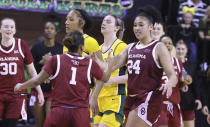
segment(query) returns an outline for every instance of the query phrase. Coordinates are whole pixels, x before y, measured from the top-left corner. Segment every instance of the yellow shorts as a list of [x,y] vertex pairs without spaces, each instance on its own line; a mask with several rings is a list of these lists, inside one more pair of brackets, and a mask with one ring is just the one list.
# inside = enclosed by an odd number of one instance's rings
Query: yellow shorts
[[120,126],[123,122],[124,116],[123,111],[124,103],[126,96],[127,95],[115,95],[117,96],[103,97],[99,97],[98,100],[99,111],[100,113],[96,116],[94,117],[93,122],[95,124],[103,123],[108,126],[111,127],[120,127]]

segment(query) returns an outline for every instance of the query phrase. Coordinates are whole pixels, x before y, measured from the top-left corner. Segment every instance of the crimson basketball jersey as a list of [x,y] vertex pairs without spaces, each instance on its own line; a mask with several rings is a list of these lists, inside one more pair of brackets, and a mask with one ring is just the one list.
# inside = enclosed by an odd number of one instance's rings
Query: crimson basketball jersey
[[0,45],[0,93],[14,94],[14,87],[17,83],[21,83],[25,81],[24,72],[24,67],[25,63],[27,65],[32,63],[33,62],[33,58],[28,46],[27,45],[23,40],[19,39],[13,38],[13,41],[12,46],[6,47],[2,47],[4,46]]
[[[173,87],[172,92],[172,94],[169,99],[164,98],[166,99],[164,100],[168,100],[174,104],[179,104],[181,100],[180,95],[180,88],[179,90],[180,86],[180,82],[179,80],[178,82],[176,85],[176,87]],[[175,72],[178,79],[178,81],[180,78],[181,76],[182,78],[182,67],[183,69],[182,62],[180,60],[174,57],[173,56],[172,61],[174,69]],[[165,72],[163,72],[162,81],[163,83],[167,83],[168,79],[168,77],[167,77]]]
[[68,53],[66,54],[65,54],[54,56],[44,65],[43,70],[47,72],[51,76],[52,82],[52,107],[58,107],[56,106],[63,107],[61,106],[68,107],[88,107],[89,103],[89,90],[92,76],[99,80],[102,78],[103,74],[102,70],[100,68],[96,62],[91,59],[80,56],[76,56],[72,54]]
[[153,41],[144,47],[139,47],[137,43],[134,43],[130,48],[128,51],[128,58],[127,62],[128,74],[128,95],[131,95],[144,93],[155,90],[161,85],[161,79],[163,71],[163,69],[161,68],[156,60],[155,52],[156,48],[159,43],[158,41]]

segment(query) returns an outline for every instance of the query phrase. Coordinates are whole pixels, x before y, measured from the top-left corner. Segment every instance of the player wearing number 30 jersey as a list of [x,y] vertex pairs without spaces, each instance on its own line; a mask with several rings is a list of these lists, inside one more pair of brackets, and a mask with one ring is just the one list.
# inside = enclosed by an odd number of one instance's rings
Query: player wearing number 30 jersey
[[[1,36],[0,43],[0,127],[15,127],[20,114],[22,114],[22,118],[26,120],[27,119],[27,115],[24,107],[25,103],[24,96],[22,96],[26,94],[20,93],[16,93],[16,95],[13,91],[14,86],[19,82],[23,82],[25,81],[24,72],[24,66],[25,66],[28,72],[30,77],[34,77],[36,75],[36,71],[33,64],[33,58],[28,46],[27,45],[24,41],[20,39],[14,38],[14,36],[16,32],[16,27],[15,22],[13,19],[9,18],[5,18],[1,20],[0,25],[0,30]],[[39,94],[39,100],[38,100],[42,105],[44,101],[43,97],[43,93],[38,85],[37,89]]]
[[89,90],[92,76],[99,80],[104,80],[104,81],[108,80],[108,76],[102,72],[98,64],[91,59],[83,57],[81,55],[83,51],[84,39],[81,32],[76,31],[72,31],[71,33],[67,34],[63,41],[64,45],[69,49],[69,53],[64,54],[60,55],[54,56],[46,63],[37,77],[22,84],[17,84],[14,90],[19,91],[26,88],[35,86],[39,83],[43,82],[50,77],[52,80],[52,102],[50,112],[49,112],[45,122],[45,127],[90,127],[89,102]]

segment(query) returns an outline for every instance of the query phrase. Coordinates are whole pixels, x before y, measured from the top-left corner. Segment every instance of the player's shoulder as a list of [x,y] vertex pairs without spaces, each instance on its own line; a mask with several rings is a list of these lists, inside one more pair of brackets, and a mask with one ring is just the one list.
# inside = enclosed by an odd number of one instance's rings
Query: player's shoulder
[[92,42],[93,41],[97,42],[97,40],[96,39],[92,37],[87,34],[85,34],[83,35],[84,41],[88,42]]

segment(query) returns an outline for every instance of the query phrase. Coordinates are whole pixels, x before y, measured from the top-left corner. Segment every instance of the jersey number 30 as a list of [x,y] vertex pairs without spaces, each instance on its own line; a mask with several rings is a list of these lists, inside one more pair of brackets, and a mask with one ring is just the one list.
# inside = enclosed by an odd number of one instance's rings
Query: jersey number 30
[[133,70],[135,70],[135,74],[140,74],[140,60],[136,60],[134,63],[132,60],[128,60],[127,65],[129,75],[130,74],[132,74]]
[[0,63],[0,67],[2,67],[2,70],[0,72],[1,75],[6,75],[10,74],[11,75],[15,75],[17,72],[17,64],[13,62],[9,63]]

